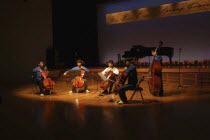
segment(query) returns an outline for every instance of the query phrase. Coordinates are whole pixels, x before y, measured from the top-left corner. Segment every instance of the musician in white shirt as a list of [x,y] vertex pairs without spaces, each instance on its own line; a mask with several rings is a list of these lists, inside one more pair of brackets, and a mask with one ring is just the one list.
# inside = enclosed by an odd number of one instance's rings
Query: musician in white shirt
[[[102,74],[106,76],[108,77],[106,78],[110,79],[109,82],[110,82],[109,91],[108,90],[108,89],[103,91],[102,93],[107,94],[111,94],[112,90],[112,88],[116,80],[116,78],[119,74],[119,70],[115,67],[114,68],[114,64],[113,60],[110,60],[107,62],[108,66],[103,72],[102,70]],[[108,76],[109,72],[113,72],[113,74],[109,76],[109,74]]]

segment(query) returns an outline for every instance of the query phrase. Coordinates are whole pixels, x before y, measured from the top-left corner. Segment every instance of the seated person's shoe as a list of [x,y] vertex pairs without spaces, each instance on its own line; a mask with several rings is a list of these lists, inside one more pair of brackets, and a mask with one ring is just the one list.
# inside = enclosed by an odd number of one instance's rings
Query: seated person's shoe
[[86,90],[86,93],[89,93],[89,90]]
[[43,96],[45,95],[42,93],[38,95]]
[[75,91],[69,91],[70,95],[72,93],[78,93]]
[[119,104],[128,104],[127,100],[126,102],[124,102],[120,100],[121,101],[116,102]]

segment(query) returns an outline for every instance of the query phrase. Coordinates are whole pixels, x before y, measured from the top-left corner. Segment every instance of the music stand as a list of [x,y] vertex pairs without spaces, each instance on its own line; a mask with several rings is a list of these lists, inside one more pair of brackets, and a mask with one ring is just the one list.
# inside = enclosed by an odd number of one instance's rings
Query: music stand
[[[98,74],[101,78],[103,81],[108,81],[109,80],[115,82],[115,81],[109,79],[105,76],[101,73],[103,72],[99,72]],[[111,98],[107,93],[106,96],[107,96],[111,99],[107,102],[115,102],[115,100]],[[99,101],[105,96],[101,94],[101,91],[100,94],[101,95],[103,96],[97,101]]]
[[102,79],[103,81],[107,81],[110,80],[101,73],[103,72],[99,72],[98,74]]
[[97,89],[96,90],[93,94],[97,93],[99,91],[100,93],[101,95],[101,92],[99,90],[98,85],[99,78],[100,77],[96,76],[97,85]]

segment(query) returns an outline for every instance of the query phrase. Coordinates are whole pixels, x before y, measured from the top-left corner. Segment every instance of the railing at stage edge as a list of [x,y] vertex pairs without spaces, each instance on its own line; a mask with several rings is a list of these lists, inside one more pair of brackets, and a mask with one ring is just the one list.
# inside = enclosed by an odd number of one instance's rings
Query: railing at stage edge
[[[184,67],[180,69],[176,67],[177,68],[163,68],[163,78],[164,86],[178,86],[179,84],[182,86],[199,86],[201,87],[206,86],[210,86],[210,68],[198,68],[194,67],[188,68],[184,68]],[[60,69],[58,70],[52,70],[51,77],[49,77],[55,80],[66,81],[67,78],[69,81],[75,76],[64,77],[60,79],[58,75],[62,75],[64,71],[68,70],[66,69]],[[92,79],[93,82],[98,75],[97,73],[105,69],[103,67],[97,68],[89,68],[91,76],[88,76],[89,79],[91,79],[91,77],[96,77]],[[144,75],[148,74],[148,68],[137,68],[138,76],[139,78]],[[121,72],[125,69],[121,68],[118,70]]]

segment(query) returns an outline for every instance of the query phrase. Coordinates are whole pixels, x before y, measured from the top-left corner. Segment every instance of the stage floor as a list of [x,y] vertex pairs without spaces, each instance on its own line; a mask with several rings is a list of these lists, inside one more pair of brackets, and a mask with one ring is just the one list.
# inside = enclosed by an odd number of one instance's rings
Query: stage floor
[[[60,140],[67,139],[84,139],[105,140],[110,139],[123,140],[132,139],[154,140],[158,139],[163,140],[175,140],[179,139],[184,140],[188,139],[192,140],[196,139],[206,139],[210,138],[209,132],[210,128],[209,117],[210,119],[210,87],[185,87],[179,88],[175,86],[164,86],[165,93],[165,97],[155,97],[149,93],[147,82],[142,84],[145,103],[144,105],[138,93],[129,104],[123,105],[119,105],[115,102],[109,102],[111,98],[118,102],[119,98],[118,95],[98,96],[101,90],[97,90],[97,83],[94,81],[89,81],[89,87],[90,93],[68,93],[71,88],[70,84],[63,81],[57,81],[55,89],[53,94],[42,97],[34,93],[36,92],[32,84],[14,85],[10,85],[1,86],[2,94],[2,102],[0,106],[1,113],[0,122],[0,135],[2,140],[21,139],[25,140],[26,139],[37,140],[56,139]],[[129,91],[127,95],[129,99],[133,91]]]
[[[14,95],[22,98],[26,98],[35,100],[58,101],[74,104],[80,106],[78,105],[99,106],[112,106],[119,105],[116,103],[120,100],[118,95],[113,93],[109,95],[99,96],[99,95],[103,90],[99,87],[100,83],[97,85],[96,81],[91,80],[90,79],[88,84],[89,86],[88,88],[90,92],[88,93],[68,93],[71,89],[71,84],[64,81],[56,81],[56,85],[51,95],[48,94],[43,97],[36,94],[39,90],[38,87],[36,87],[32,84],[21,86],[14,90],[13,91]],[[179,88],[178,86],[166,85],[164,85],[164,97],[159,97],[151,95],[149,89],[147,82],[143,82],[140,87],[144,88],[142,92],[144,100],[144,105],[140,94],[140,92],[137,92],[132,100],[129,100],[131,96],[134,93],[131,90],[126,92],[127,97],[129,101],[129,104],[124,106],[142,106],[153,104],[158,104],[178,101],[183,100],[189,100],[195,96],[199,96],[196,98],[200,98],[202,97],[197,95],[202,95],[203,98],[204,94],[209,93],[210,89],[210,88],[206,87],[196,87],[192,86]]]

